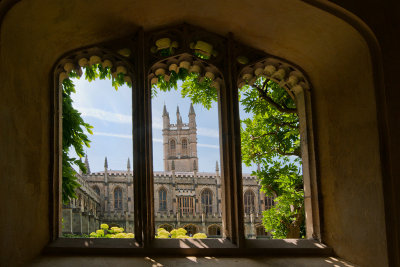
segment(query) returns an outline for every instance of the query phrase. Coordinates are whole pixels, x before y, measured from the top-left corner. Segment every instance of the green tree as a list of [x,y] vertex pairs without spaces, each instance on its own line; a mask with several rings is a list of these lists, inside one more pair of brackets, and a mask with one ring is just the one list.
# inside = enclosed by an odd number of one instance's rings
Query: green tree
[[285,90],[273,81],[259,78],[253,86],[245,86],[240,89],[240,101],[246,112],[252,114],[251,118],[241,120],[242,160],[248,167],[252,164],[260,164],[260,169],[252,174],[258,177],[262,186],[261,190],[268,196],[275,197],[275,205],[270,209],[263,212],[263,224],[267,232],[271,232],[274,238],[299,238],[304,235],[304,203],[303,180],[301,169],[301,158],[299,126],[299,120],[295,103]]

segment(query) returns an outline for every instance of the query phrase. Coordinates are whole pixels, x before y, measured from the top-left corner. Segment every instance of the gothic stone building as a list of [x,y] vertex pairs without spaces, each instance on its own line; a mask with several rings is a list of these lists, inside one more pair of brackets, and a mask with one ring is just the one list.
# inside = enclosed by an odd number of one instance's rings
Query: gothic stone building
[[[183,123],[178,106],[176,113],[176,124],[171,124],[169,114],[164,104],[163,115],[163,139],[164,171],[154,171],[154,207],[156,227],[162,227],[170,231],[174,228],[184,227],[190,236],[199,231],[205,233],[210,237],[221,237],[222,213],[221,177],[217,161],[214,173],[204,172],[198,172],[196,113],[191,104],[189,112],[189,123]],[[102,223],[123,227],[128,232],[134,232],[133,201],[133,175],[128,158],[126,170],[112,170],[108,168],[107,158],[105,158],[104,171],[96,172],[90,172],[89,162],[86,156],[85,161],[87,172],[77,174],[81,188],[77,190],[78,199],[73,199],[69,205],[63,207],[64,227],[64,233],[86,234],[92,231]],[[244,174],[243,181],[245,224],[245,229],[247,238],[268,237],[261,223],[262,211],[269,208],[273,205],[273,200],[262,193],[256,177]]]

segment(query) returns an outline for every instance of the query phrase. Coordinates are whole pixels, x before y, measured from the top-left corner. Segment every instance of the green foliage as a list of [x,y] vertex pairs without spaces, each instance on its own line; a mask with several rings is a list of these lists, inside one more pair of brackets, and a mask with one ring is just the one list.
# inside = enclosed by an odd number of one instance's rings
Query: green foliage
[[246,112],[251,113],[253,117],[241,120],[242,160],[248,167],[252,164],[260,164],[260,169],[252,174],[259,178],[263,191],[268,196],[275,196],[275,206],[263,212],[263,224],[267,232],[271,232],[274,238],[300,237],[305,233],[300,233],[304,220],[304,203],[303,180],[301,169],[299,119],[297,113],[292,110],[296,108],[293,100],[284,89],[272,81],[267,81],[263,78],[259,78],[253,87],[247,86],[242,87],[240,91],[240,101]]
[[173,89],[176,90],[178,89],[177,82],[179,80],[183,81],[181,93],[182,98],[186,97],[190,98],[193,104],[202,104],[205,108],[210,109],[212,105],[212,103],[217,101],[217,92],[216,88],[212,86],[212,81],[208,78],[204,77],[200,77],[199,73],[189,73],[185,68],[180,68],[178,73],[171,71],[168,82],[166,80],[164,75],[158,75],[158,83],[153,85],[152,91],[152,95],[154,98],[157,94],[157,89],[164,92],[167,92]]
[[[76,173],[72,166],[74,165],[78,166],[81,171],[86,172],[85,166],[80,159],[67,156],[73,148],[78,156],[81,158],[84,156],[84,148],[90,146],[90,141],[86,133],[93,134],[91,129],[94,128],[87,123],[86,124],[80,114],[73,106],[73,102],[71,96],[75,92],[75,86],[70,78],[75,78],[80,79],[79,75],[75,72],[71,72],[68,78],[63,80],[62,99],[62,124],[63,126],[62,133],[62,199],[63,203],[68,203],[71,198],[76,198],[75,189],[81,185],[77,182]],[[103,68],[100,63],[94,65],[84,67],[85,79],[90,82],[96,79],[108,79],[112,78],[112,84],[116,90],[125,83],[125,76],[122,72],[113,77],[112,76],[110,68]],[[130,83],[126,84],[131,87]]]
[[124,233],[124,229],[119,227],[111,227],[109,230],[109,226],[106,224],[101,224],[100,229],[95,232],[90,233],[90,238],[134,238],[134,234],[132,233]]

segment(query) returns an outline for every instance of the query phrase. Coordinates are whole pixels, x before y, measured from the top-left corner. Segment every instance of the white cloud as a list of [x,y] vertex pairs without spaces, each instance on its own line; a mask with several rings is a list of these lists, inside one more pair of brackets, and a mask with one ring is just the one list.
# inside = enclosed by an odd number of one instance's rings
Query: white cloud
[[200,128],[202,127],[198,128],[198,135],[208,137],[218,138],[219,136],[219,131],[214,129],[206,128]]
[[118,134],[111,133],[99,132],[93,132],[93,135],[104,136],[115,137],[119,138],[132,139],[132,135]]
[[219,149],[219,146],[217,145],[204,144],[198,143],[197,145],[200,147],[205,147],[210,148]]
[[82,116],[87,117],[92,117],[97,119],[111,122],[122,123],[126,123],[131,124],[132,122],[132,117],[129,115],[122,114],[109,112],[104,110],[94,108],[90,108],[80,107],[79,110],[82,114]]
[[[90,108],[80,107],[79,110],[82,114],[82,116],[87,117],[92,117],[101,120],[117,123],[132,124],[132,117],[129,115],[122,114],[110,112],[103,110],[95,108]],[[219,138],[219,131],[215,129],[200,127],[196,130],[198,130],[198,135],[206,137]],[[153,129],[163,129],[163,123],[161,118],[153,118],[152,125]]]
[[[102,136],[114,137],[118,138],[131,139],[132,137],[132,135],[120,134],[111,133],[99,132],[93,132],[93,135]],[[206,144],[198,143],[198,147],[204,147],[208,148],[219,149],[219,146],[217,145]],[[163,143],[163,139],[153,138],[153,142],[159,143]],[[87,131],[86,134],[88,134]]]

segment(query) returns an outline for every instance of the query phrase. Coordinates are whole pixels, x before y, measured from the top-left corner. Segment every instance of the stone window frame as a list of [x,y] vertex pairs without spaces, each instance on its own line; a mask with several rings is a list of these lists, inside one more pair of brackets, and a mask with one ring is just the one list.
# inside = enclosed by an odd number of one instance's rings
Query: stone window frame
[[275,197],[273,196],[264,196],[264,210],[267,210],[273,207],[274,205],[275,207]]
[[[98,246],[113,249],[108,240],[90,240],[93,245],[83,246],[78,241],[70,243],[61,239],[61,220],[60,211],[61,195],[60,191],[61,179],[61,163],[62,147],[60,142],[62,134],[61,106],[62,77],[68,76],[67,64],[77,66],[81,58],[90,58],[95,55],[114,64],[113,71],[118,66],[122,66],[129,80],[134,81],[136,86],[132,86],[133,126],[133,155],[142,155],[134,158],[134,167],[136,176],[134,180],[135,242],[124,240],[114,240],[122,247],[142,249],[172,248],[183,254],[188,245],[193,255],[209,247],[209,254],[221,255],[220,252],[214,253],[213,248],[236,248],[247,253],[257,253],[262,249],[273,247],[287,251],[299,250],[312,251],[311,253],[331,253],[331,249],[320,243],[320,229],[316,159],[313,130],[311,104],[311,86],[305,73],[301,68],[286,60],[245,46],[234,39],[231,33],[224,37],[187,24],[164,29],[147,32],[140,28],[134,36],[70,51],[61,57],[54,66],[54,75],[51,79],[55,89],[52,95],[54,101],[51,108],[54,114],[52,124],[53,138],[54,142],[52,147],[53,173],[50,190],[52,209],[50,213],[51,238],[54,242],[49,245],[48,250],[66,249],[76,247],[89,247]],[[218,42],[224,42],[226,46],[223,53],[228,58],[218,63],[223,65],[221,72],[223,84],[218,91],[218,101],[220,132],[222,199],[224,204],[223,221],[223,238],[216,243],[211,240],[203,240],[206,246],[199,246],[195,241],[187,240],[183,243],[172,240],[154,240],[153,189],[151,123],[151,87],[150,80],[157,64],[150,68],[146,62],[146,42],[155,41],[155,35],[172,30],[176,31],[183,30],[185,36],[192,34]],[[293,95],[299,111],[304,184],[307,240],[296,239],[295,244],[282,240],[276,240],[271,243],[253,242],[257,240],[246,240],[244,236],[244,226],[243,197],[241,177],[240,121],[237,89],[244,83],[243,74],[257,73],[259,64],[272,64],[279,68],[286,68],[297,72],[302,81],[300,85],[293,86],[287,77],[276,81],[272,74],[267,77],[277,82]],[[239,67],[237,57],[243,52],[249,52],[251,62]],[[119,54],[127,45],[136,49],[131,57]],[[192,53],[190,49],[185,48],[178,53]],[[150,75],[145,71],[150,70]]]
[[[218,228],[218,229],[220,233],[220,235],[222,234],[222,230],[220,225],[216,224],[212,224],[208,226],[207,229],[207,235],[210,236],[214,236],[210,234],[210,228]],[[218,233],[216,229],[216,233],[215,236],[218,236]]]
[[[113,195],[112,193],[113,199],[113,204],[114,210],[119,211],[123,210],[123,205],[122,200],[124,196],[123,191],[123,190],[120,186],[116,186],[113,190]],[[121,192],[120,193],[117,198],[116,196],[117,192]]]
[[256,195],[253,190],[249,189],[247,189],[244,193],[244,213],[245,215],[250,214],[255,212],[256,208]]
[[[205,213],[206,214],[212,214],[214,201],[214,195],[211,189],[207,187],[203,189],[202,190],[200,194],[201,204],[201,212]],[[208,199],[210,203],[209,203],[205,205],[203,202],[203,196],[206,192],[209,196]]]
[[[168,210],[167,203],[167,190],[164,186],[160,187],[158,191],[159,199],[159,207],[158,211],[160,212],[161,211],[166,211]],[[165,199],[161,199],[161,192],[164,192]],[[166,208],[161,208],[162,206]]]
[[[186,231],[187,229],[187,235],[191,236],[189,235],[191,234],[193,235],[199,232],[199,227],[192,223],[189,223],[183,226],[183,227]],[[195,233],[192,233],[193,231],[190,230],[194,230],[194,232]],[[189,231],[188,229],[189,227]]]
[[188,145],[188,138],[184,137],[182,138],[181,139],[181,156],[187,156],[189,155],[188,150],[189,152]]
[[168,144],[169,153],[169,157],[176,157],[177,153],[177,142],[174,138],[170,138]]

